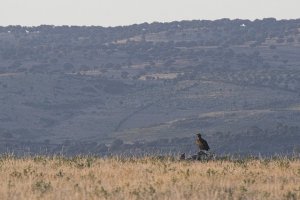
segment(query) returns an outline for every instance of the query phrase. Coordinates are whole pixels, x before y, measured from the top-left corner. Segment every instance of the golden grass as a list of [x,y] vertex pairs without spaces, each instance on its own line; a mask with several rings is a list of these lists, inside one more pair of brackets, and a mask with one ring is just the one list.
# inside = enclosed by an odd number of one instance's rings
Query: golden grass
[[78,157],[74,158],[54,157],[15,158],[11,156],[1,156],[0,161],[0,199],[18,200],[27,199],[68,199],[72,200],[79,199],[190,199],[289,199],[300,199],[300,160],[294,159],[255,160],[251,159],[233,161],[227,160],[219,160],[204,162],[176,161],[171,159],[145,158],[110,158]]

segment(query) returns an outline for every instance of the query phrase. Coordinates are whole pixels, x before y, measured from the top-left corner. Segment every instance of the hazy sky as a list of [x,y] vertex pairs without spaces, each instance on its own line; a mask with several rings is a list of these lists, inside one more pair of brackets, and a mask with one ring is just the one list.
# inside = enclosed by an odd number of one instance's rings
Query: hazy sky
[[0,25],[38,25],[42,24],[63,25],[95,25],[108,26],[125,25],[137,23],[158,21],[165,22],[179,20],[202,19],[236,18],[249,19],[253,19],[269,17],[274,17],[280,19],[300,18],[300,0],[0,0]]

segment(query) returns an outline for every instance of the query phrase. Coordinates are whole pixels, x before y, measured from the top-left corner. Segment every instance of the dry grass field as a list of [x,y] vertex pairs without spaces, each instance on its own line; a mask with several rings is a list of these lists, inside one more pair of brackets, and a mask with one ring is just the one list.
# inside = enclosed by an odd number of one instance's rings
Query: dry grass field
[[178,161],[171,158],[116,158],[77,157],[73,158],[57,157],[42,157],[16,158],[12,156],[0,156],[0,198],[12,200],[33,199],[67,199],[71,200],[82,199],[184,199],[270,199],[300,199],[300,160],[283,158],[277,159],[246,159],[240,160],[220,159],[206,162],[194,161]]

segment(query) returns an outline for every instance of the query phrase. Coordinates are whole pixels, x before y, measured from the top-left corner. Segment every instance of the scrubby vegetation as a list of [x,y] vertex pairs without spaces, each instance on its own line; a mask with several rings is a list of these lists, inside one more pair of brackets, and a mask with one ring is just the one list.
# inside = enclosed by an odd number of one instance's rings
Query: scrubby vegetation
[[[0,28],[0,153],[13,152],[19,155],[29,152],[37,154],[48,153],[56,154],[62,152],[69,155],[94,153],[103,155],[135,150],[147,152],[158,149],[162,151],[192,151],[189,141],[195,132],[202,131],[216,153],[246,153],[260,153],[267,155],[278,153],[293,153],[294,149],[299,149],[300,92],[300,19],[292,20],[279,20],[268,18],[260,20],[237,20],[222,19],[213,21],[205,20],[184,21],[167,23],[149,23],[120,27],[98,27],[56,26],[44,25],[36,27],[9,26]],[[234,149],[229,147],[234,142]]]
[[295,200],[300,198],[300,160],[296,158],[280,158],[264,159],[246,158],[242,159],[222,158],[204,162],[198,162],[178,161],[171,157],[155,157],[129,158],[113,157],[109,158],[85,157],[44,157],[40,156],[23,158],[18,158],[11,156],[0,156],[0,193],[1,199],[73,199],[191,199],[284,199]]

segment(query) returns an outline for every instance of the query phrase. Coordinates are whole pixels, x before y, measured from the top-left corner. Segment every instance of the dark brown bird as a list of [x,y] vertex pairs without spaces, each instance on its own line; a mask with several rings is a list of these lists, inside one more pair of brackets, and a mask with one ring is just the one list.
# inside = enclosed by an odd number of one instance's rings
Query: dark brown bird
[[196,134],[197,136],[196,143],[201,151],[202,150],[208,151],[210,148],[207,142],[207,141],[202,138],[200,133]]

